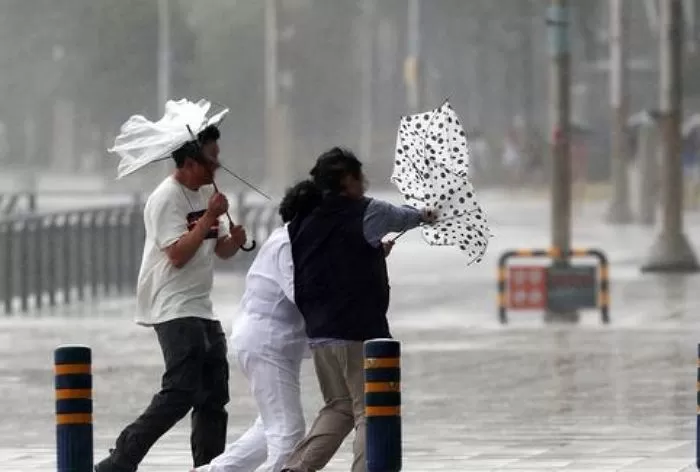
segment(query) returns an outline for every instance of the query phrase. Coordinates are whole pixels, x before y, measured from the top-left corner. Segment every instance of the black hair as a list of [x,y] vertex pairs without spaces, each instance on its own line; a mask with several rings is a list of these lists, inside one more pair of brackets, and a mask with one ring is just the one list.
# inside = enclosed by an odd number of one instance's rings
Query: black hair
[[307,179],[297,183],[292,187],[287,189],[279,207],[278,211],[284,223],[288,223],[297,217],[302,217],[308,214],[319,205],[322,199],[322,195],[320,189],[315,185],[313,181]]
[[197,137],[200,144],[203,145],[213,141],[218,141],[220,138],[220,132],[218,128],[214,125],[209,125],[198,133]]
[[361,179],[362,175],[362,164],[352,151],[339,147],[334,147],[319,156],[315,165],[310,172],[314,183],[324,194],[338,194],[343,191],[342,180],[349,175],[357,179]]
[[217,141],[220,139],[220,130],[214,125],[209,125],[197,134],[197,140],[189,141],[173,152],[172,157],[174,160],[177,168],[181,168],[184,166],[186,158],[191,158],[196,160],[200,155],[200,146],[204,145],[210,142]]

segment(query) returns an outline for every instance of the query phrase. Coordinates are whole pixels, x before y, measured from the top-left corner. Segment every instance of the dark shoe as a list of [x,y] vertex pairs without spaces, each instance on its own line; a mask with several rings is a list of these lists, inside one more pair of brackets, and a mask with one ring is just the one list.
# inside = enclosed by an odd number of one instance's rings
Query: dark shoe
[[115,463],[112,456],[110,455],[98,463],[94,467],[94,472],[136,472],[136,469],[131,470],[131,469],[123,467]]

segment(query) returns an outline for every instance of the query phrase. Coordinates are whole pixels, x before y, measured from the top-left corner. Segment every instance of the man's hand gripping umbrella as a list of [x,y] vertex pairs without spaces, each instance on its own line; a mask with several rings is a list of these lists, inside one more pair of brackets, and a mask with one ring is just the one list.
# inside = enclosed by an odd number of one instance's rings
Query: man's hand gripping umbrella
[[[196,144],[198,152],[198,158],[202,160],[202,163],[206,169],[210,172],[212,184],[216,193],[221,193],[214,179],[214,172],[217,168],[221,168],[264,197],[269,200],[272,200],[269,196],[227,168],[217,161],[213,159],[204,152],[190,126],[186,125],[194,143]],[[242,245],[240,249],[246,252],[251,252],[256,248],[257,244],[254,239],[250,241],[250,246]],[[228,210],[225,211],[230,227],[235,226]]]

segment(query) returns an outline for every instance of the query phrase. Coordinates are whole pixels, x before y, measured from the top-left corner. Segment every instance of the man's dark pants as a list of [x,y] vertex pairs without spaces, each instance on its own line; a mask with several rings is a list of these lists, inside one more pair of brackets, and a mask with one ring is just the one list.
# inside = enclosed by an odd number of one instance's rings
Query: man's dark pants
[[227,417],[225,406],[229,400],[228,384],[229,376],[226,337],[219,321],[188,317],[165,322],[154,326],[164,356],[165,366],[161,391],[155,395],[146,410],[131,424],[125,428],[118,438],[110,456],[96,466],[98,472],[134,472],[153,444],[192,409],[191,449],[195,466],[207,464],[224,450],[226,441]]

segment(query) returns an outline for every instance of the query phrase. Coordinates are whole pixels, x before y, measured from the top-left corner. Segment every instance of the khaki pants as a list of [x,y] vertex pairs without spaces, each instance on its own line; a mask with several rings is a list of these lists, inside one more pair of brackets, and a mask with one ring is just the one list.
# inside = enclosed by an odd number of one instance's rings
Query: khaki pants
[[364,375],[363,342],[349,342],[342,345],[328,345],[313,349],[313,357],[318,380],[325,405],[320,411],[305,438],[298,444],[288,460],[285,469],[295,472],[315,472],[322,469],[330,460],[352,429],[356,429],[353,447],[354,457],[351,472],[366,472],[365,453]]

